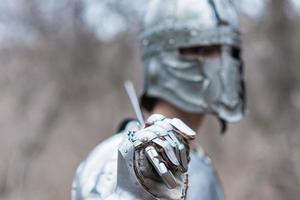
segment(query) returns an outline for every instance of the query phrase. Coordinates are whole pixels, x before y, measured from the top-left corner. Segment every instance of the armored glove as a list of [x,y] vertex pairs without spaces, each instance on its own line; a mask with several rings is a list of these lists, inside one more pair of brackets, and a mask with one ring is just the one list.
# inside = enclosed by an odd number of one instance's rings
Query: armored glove
[[[139,198],[143,198],[162,199],[184,199],[186,195],[188,180],[187,172],[189,159],[189,141],[195,139],[195,132],[192,130],[180,120],[176,118],[168,119],[163,116],[158,114],[154,114],[148,118],[143,129],[129,131],[126,140],[119,149],[119,157],[118,170],[118,186],[134,194]],[[134,181],[134,186],[129,188],[130,182]],[[121,173],[128,173],[128,178]],[[122,180],[119,179],[122,176]]]

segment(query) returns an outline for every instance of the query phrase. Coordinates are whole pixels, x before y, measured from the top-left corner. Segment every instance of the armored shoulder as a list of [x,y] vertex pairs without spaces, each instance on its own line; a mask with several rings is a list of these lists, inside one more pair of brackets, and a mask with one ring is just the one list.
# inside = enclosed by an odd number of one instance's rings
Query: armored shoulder
[[[123,134],[117,134],[102,142],[97,146],[94,149],[88,156],[79,166],[76,172],[72,187],[72,199],[75,200],[89,199],[91,198],[104,199],[104,197],[109,195],[114,188],[116,180],[118,147],[123,140],[124,136]],[[101,188],[99,186],[101,182]]]
[[92,150],[92,151],[88,156],[79,166],[76,172],[75,177],[73,181],[72,188],[72,200],[95,199],[102,199],[113,198],[112,194],[115,188],[117,179],[117,167],[118,149],[120,145],[123,141],[125,137],[123,133],[130,129],[134,129],[137,124],[135,120],[124,120],[124,121],[119,128],[119,133],[102,142]]

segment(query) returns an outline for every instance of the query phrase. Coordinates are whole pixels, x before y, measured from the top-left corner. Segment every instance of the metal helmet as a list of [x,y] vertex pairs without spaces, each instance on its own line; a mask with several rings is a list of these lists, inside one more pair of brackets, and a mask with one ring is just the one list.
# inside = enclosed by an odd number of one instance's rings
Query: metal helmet
[[[245,106],[245,93],[243,73],[243,64],[240,54],[241,43],[239,27],[239,20],[236,12],[230,0],[151,0],[148,8],[143,19],[140,35],[140,43],[144,68],[144,90],[141,99],[142,106],[150,111],[153,107],[155,99],[159,98],[164,100],[184,111],[194,113],[208,113],[216,115],[223,122],[235,122],[240,120],[244,114]],[[188,60],[183,58],[179,53],[178,49],[185,47],[204,46],[215,45],[220,46],[221,52],[221,56],[213,59],[200,59]]]

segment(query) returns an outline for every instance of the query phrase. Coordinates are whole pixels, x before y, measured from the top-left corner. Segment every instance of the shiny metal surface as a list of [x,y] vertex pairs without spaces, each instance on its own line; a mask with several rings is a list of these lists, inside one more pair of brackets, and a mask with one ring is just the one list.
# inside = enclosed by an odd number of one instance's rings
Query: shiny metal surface
[[[144,69],[144,93],[142,97],[142,105],[149,110],[149,98],[160,98],[187,112],[196,113],[207,113],[215,115],[219,118],[227,122],[235,122],[240,120],[244,114],[245,108],[245,94],[242,59],[238,55],[234,55],[233,51],[238,53],[241,46],[241,41],[239,27],[239,20],[236,12],[233,6],[229,0],[205,0],[201,1],[197,0],[153,0],[145,15],[140,35],[140,44]],[[204,46],[209,45],[221,45],[221,57],[216,59],[208,59],[188,60],[181,57],[178,52],[178,48],[185,47]]]
[[195,139],[196,135],[196,132],[194,131],[190,128],[184,123],[179,119],[178,118],[174,118],[170,120],[167,121],[175,128],[173,129],[177,132],[183,137],[190,140],[193,139]]
[[[134,156],[130,158],[133,160],[133,165],[135,169],[135,173],[134,177],[137,177],[139,183],[153,196],[160,199],[184,199],[188,185],[187,173],[188,154],[189,154],[187,142],[183,138],[183,137],[174,131],[173,127],[163,115],[154,114],[147,119],[145,128],[135,132],[129,131],[128,134],[128,140],[121,145],[121,149],[127,146],[129,148],[125,150],[129,152],[134,148]],[[134,146],[125,144],[129,142]],[[124,158],[130,159],[124,154]]]
[[[126,129],[125,132],[118,134],[103,142],[93,150],[88,157],[79,167],[73,182],[72,195],[72,200],[80,200],[103,199],[108,200],[122,199],[126,200],[147,199],[183,199],[194,200],[198,199],[213,200],[219,200],[223,198],[219,181],[210,160],[200,148],[189,152],[185,145],[180,141],[180,137],[170,134],[170,126],[161,124],[168,121],[164,119],[155,122],[159,125],[152,125],[133,134]],[[153,165],[158,173],[154,173],[150,170]],[[165,157],[162,158],[162,151],[165,151]],[[128,127],[132,128],[132,123]],[[146,154],[144,150],[149,151]],[[188,173],[185,172],[188,167]]]
[[124,86],[130,100],[134,111],[141,126],[144,126],[144,119],[143,114],[141,108],[139,104],[138,98],[135,91],[132,81],[127,80],[126,82],[125,80]]
[[[72,200],[123,200],[130,200],[143,199],[133,195],[125,190],[120,188],[116,189],[117,181],[117,147],[113,147],[109,143],[114,144],[122,141],[124,135],[119,134],[114,136],[107,141],[100,144],[80,166],[77,171],[76,178],[75,176],[72,191]],[[191,151],[190,155],[191,159],[188,172],[189,176],[189,185],[186,200],[219,200],[223,199],[222,189],[218,178],[214,169],[207,156],[197,151]],[[131,183],[126,182],[127,185]]]

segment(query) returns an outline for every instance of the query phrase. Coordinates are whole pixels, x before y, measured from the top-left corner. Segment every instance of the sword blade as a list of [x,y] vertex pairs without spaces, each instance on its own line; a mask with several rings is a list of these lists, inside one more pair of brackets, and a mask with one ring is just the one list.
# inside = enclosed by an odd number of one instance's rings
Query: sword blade
[[140,122],[141,126],[144,126],[144,121],[143,114],[141,108],[139,104],[138,98],[133,85],[132,81],[127,80],[126,82],[125,80],[124,86],[127,93],[131,102],[133,108],[139,122]]

